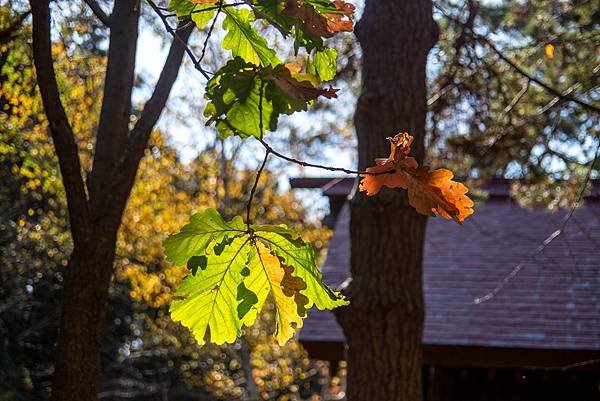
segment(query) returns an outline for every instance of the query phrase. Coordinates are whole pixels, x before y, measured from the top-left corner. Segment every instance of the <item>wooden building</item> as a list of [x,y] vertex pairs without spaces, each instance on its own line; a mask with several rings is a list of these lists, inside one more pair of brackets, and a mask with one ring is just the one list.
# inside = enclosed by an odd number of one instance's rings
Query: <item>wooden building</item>
[[[596,181],[592,193],[585,198],[585,206],[571,217],[559,236],[559,231],[568,211],[552,212],[522,208],[510,196],[508,180],[493,180],[485,188],[490,196],[476,208],[476,213],[461,226],[439,218],[428,219],[424,258],[424,284],[426,315],[423,343],[425,399],[431,401],[598,401],[600,397],[600,187]],[[326,282],[333,287],[339,287],[349,275],[350,242],[349,237],[349,210],[347,199],[355,181],[351,179],[301,178],[291,180],[292,188],[320,188],[329,199],[331,213],[325,220],[335,229],[322,269]],[[344,335],[331,312],[311,310],[300,333],[300,339],[312,357],[334,362],[344,359]]]

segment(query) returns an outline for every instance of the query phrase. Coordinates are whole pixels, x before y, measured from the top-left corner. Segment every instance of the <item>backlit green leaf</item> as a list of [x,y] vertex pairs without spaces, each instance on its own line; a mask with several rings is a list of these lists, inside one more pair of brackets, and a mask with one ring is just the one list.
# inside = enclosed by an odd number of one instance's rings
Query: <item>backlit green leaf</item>
[[169,237],[165,243],[165,252],[174,263],[189,265],[193,272],[184,279],[170,308],[172,318],[190,329],[200,344],[205,343],[207,336],[215,344],[231,343],[241,334],[241,327],[253,325],[268,296],[274,300],[277,326],[275,337],[280,344],[284,344],[302,325],[308,309],[314,304],[321,309],[328,309],[348,304],[345,298],[322,283],[322,277],[316,266],[312,247],[302,241],[297,232],[284,226],[245,226],[239,216],[226,223],[213,208],[192,217],[192,221],[178,234]]
[[164,242],[165,254],[167,260],[176,265],[182,265],[188,262],[192,257],[197,256],[205,255],[205,250],[212,244],[216,244],[226,238],[230,238],[242,232],[247,228],[239,216],[226,223],[215,209],[208,208],[204,212],[192,215],[189,223],[183,227],[181,231],[177,234],[169,236]]
[[204,344],[207,329],[210,329],[210,340],[215,344],[232,343],[240,336],[242,324],[240,320],[236,309],[238,288],[242,282],[242,271],[247,263],[248,255],[247,238],[238,237],[223,247],[222,252],[213,252],[207,256],[207,267],[203,270],[198,270],[196,274],[188,276],[182,283],[175,295],[184,299],[173,301],[170,308],[172,319],[180,322],[190,329],[200,344]]
[[251,23],[255,20],[252,11],[248,9],[237,9],[229,7],[223,9],[226,16],[223,22],[223,26],[228,32],[223,40],[222,47],[231,51],[233,57],[240,57],[245,61],[258,66],[276,65],[280,63],[275,52],[269,47],[267,41],[252,28]]
[[322,50],[316,50],[308,67],[308,72],[317,76],[324,81],[329,81],[333,79],[337,72],[337,50],[332,48],[326,48]]

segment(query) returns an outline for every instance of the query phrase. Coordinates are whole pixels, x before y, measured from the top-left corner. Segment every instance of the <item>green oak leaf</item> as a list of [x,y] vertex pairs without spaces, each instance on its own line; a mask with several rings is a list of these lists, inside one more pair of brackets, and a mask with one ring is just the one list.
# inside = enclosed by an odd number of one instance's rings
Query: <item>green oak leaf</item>
[[251,24],[255,19],[254,15],[250,9],[237,9],[230,7],[222,9],[226,16],[223,22],[223,26],[228,32],[223,40],[222,45],[224,49],[231,50],[233,57],[239,57],[248,62],[258,66],[260,65],[265,66],[281,64],[275,52],[269,46],[266,40],[253,29]]
[[230,343],[240,336],[242,327],[253,325],[268,296],[272,298],[276,309],[276,339],[281,345],[288,341],[302,325],[308,309],[313,305],[321,309],[331,309],[349,303],[341,294],[332,290],[324,284],[315,262],[313,249],[301,239],[298,232],[283,225],[246,226],[238,215],[230,221],[224,221],[215,209],[209,209],[192,217],[192,221],[184,227],[181,232],[169,237],[165,242],[165,252],[170,261],[179,264],[187,264],[193,272],[186,277],[175,294],[177,298],[172,302],[170,310],[173,320],[178,321],[190,329],[199,343],[203,344],[207,339],[216,344]]
[[197,4],[193,3],[189,0],[170,0],[168,6],[168,10],[176,13],[179,18],[181,18],[189,16],[200,29],[204,28],[215,16],[216,11],[214,3]]
[[319,77],[323,81],[330,81],[336,76],[337,70],[337,50],[332,48],[325,48],[322,50],[315,50],[311,60],[310,58],[307,70],[310,73]]
[[180,322],[190,329],[199,344],[204,344],[208,329],[210,329],[210,341],[217,344],[232,343],[241,335],[242,323],[239,318],[236,310],[237,300],[237,290],[243,279],[242,271],[247,263],[248,255],[247,238],[239,237],[234,239],[223,248],[220,253],[214,252],[207,256],[207,267],[203,270],[198,270],[196,274],[188,276],[182,283],[175,294],[179,299],[172,302],[170,309],[172,320]]
[[[288,97],[272,80],[267,78],[266,71],[278,71],[284,65],[277,65],[274,70],[270,67],[259,67],[245,61],[239,57],[231,60],[212,77],[207,84],[205,97],[210,101],[206,106],[204,114],[209,118],[207,125],[214,123],[221,136],[239,135],[244,138],[251,136],[261,139],[266,131],[274,131],[277,126],[278,119],[281,114],[290,114],[296,111],[307,110],[309,102],[300,102]],[[261,114],[262,116],[262,131],[261,128]]]
[[[212,208],[208,208],[204,212],[192,215],[189,223],[183,227],[179,233],[170,236],[164,241],[165,253],[167,260],[176,265],[181,265],[189,262],[189,260],[196,256],[204,256],[206,250],[210,244],[215,244],[221,242],[226,238],[230,238],[245,231],[247,226],[243,223],[242,218],[238,216],[229,222],[225,222],[217,211]],[[200,266],[199,262],[192,262],[191,268]]]

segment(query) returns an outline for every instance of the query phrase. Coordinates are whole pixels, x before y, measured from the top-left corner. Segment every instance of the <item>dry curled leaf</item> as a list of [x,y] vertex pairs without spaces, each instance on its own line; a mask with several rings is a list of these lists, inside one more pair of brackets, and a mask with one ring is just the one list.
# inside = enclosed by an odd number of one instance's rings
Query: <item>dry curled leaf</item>
[[304,102],[314,100],[321,96],[331,99],[332,98],[338,98],[336,93],[338,90],[331,87],[327,88],[323,87],[315,87],[309,80],[301,80],[303,75],[299,75],[298,78],[294,77],[287,66],[285,68],[273,69],[266,69],[265,78],[271,80],[289,97],[294,100]]
[[334,36],[337,32],[347,31],[349,32],[353,30],[353,20],[354,6],[341,0],[335,0],[333,4],[337,11],[320,13],[317,9],[307,2],[300,0],[287,0],[284,12],[298,21],[309,36],[316,37],[324,37],[326,38]]
[[409,202],[419,213],[432,216],[440,215],[445,218],[454,220],[459,223],[473,213],[473,201],[466,195],[468,188],[461,183],[452,180],[454,174],[446,169],[431,170],[428,166],[419,167],[415,159],[408,156],[413,137],[405,132],[389,138],[391,145],[390,156],[386,159],[376,159],[376,166],[367,168],[366,172],[371,174],[364,174],[360,184],[360,190],[366,192],[368,196],[377,194],[383,186],[391,188],[400,188],[407,189]]
[[355,8],[352,4],[347,3],[342,0],[335,0],[334,4],[338,12],[334,13],[329,13],[323,14],[327,20],[327,27],[329,31],[333,33],[344,32],[353,32],[353,23],[352,16],[354,12]]

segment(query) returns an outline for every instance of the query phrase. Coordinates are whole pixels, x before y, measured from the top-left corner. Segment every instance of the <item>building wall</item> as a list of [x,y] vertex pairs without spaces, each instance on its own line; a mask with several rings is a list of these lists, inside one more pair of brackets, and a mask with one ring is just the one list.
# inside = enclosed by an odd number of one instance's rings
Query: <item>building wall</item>
[[424,385],[425,401],[600,401],[600,373],[596,371],[554,370],[458,368],[436,367],[432,366],[424,369]]

